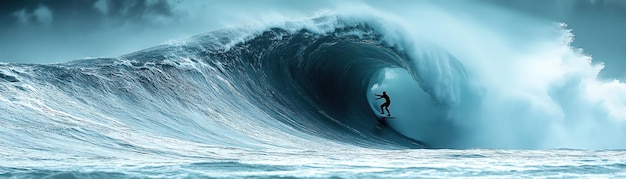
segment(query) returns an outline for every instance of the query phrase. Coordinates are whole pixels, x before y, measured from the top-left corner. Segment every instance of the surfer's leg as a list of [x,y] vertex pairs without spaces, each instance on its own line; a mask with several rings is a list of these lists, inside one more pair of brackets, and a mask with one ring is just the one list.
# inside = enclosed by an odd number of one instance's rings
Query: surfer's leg
[[391,116],[387,105],[385,108],[387,110],[387,114],[389,114],[386,116]]
[[383,104],[380,106],[381,110],[381,114],[384,114],[384,109],[382,108],[386,105],[384,104]]

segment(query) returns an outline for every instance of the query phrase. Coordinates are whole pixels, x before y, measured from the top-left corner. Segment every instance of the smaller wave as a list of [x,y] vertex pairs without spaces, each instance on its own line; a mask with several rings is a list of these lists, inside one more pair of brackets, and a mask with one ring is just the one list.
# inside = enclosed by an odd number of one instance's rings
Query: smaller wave
[[8,82],[19,82],[19,81],[15,76],[7,75],[3,73],[0,72],[0,79],[2,79]]

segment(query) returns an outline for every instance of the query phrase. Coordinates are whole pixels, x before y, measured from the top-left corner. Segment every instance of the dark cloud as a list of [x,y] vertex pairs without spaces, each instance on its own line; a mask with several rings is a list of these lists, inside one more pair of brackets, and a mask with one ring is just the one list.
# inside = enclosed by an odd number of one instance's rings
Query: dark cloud
[[569,0],[565,1],[555,0],[551,1],[541,0],[483,0],[486,2],[510,8],[541,17],[548,17],[554,19],[562,19],[570,17],[573,15],[589,15],[589,13],[599,13],[603,15],[609,15],[619,17],[626,17],[626,1],[620,0]]
[[577,9],[597,10],[601,10],[612,14],[616,16],[626,17],[626,1],[620,0],[588,0],[586,1],[578,1],[577,4]]
[[176,1],[160,0],[0,0],[0,56],[0,61],[33,63],[34,62],[41,62],[45,63],[66,61],[91,56],[115,56],[156,45],[171,38],[170,36],[159,37],[155,34],[162,33],[166,30],[173,31],[170,27],[177,23],[178,14],[173,11]]
[[[138,1],[116,0],[102,0],[98,3],[105,4],[103,5],[107,7],[107,11],[102,11],[101,9],[95,8],[97,10],[108,18],[119,19],[123,22],[140,22],[155,23],[154,19],[159,18],[172,18],[175,14],[172,12],[170,2],[163,0],[148,0]],[[97,7],[96,2],[92,3],[92,7]]]
[[[46,22],[52,21],[47,17],[43,17],[47,10],[53,14],[55,22],[51,25],[62,26],[79,22],[83,24],[91,25],[102,24],[102,22],[113,23],[110,25],[117,25],[125,23],[147,23],[145,24],[159,23],[153,19],[165,19],[176,17],[171,8],[170,1],[162,0],[100,0],[100,3],[107,7],[107,12],[103,13],[96,6],[97,0],[83,0],[77,1],[55,0],[4,0],[0,6],[0,20],[2,24],[6,24],[10,26],[22,24],[25,16],[29,22],[35,21]],[[22,16],[22,22],[19,21]]]

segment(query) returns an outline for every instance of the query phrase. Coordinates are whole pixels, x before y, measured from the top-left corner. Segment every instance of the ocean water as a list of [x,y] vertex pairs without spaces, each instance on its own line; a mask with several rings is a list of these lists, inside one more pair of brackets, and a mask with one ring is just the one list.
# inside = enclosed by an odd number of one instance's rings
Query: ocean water
[[[276,20],[218,30],[117,57],[81,59],[59,64],[0,63],[0,178],[184,178],[205,177],[228,178],[251,177],[267,178],[286,177],[324,178],[331,177],[351,178],[480,177],[530,178],[539,177],[626,177],[626,111],[626,84],[618,80],[608,80],[597,77],[603,66],[571,44],[575,36],[566,24],[541,20],[497,9],[469,5],[461,10],[436,3],[415,2],[415,6],[388,5],[377,8],[359,6],[361,11],[324,11],[306,18]],[[395,118],[381,122],[378,116],[380,102],[373,95],[386,91],[392,99],[390,110]]]
[[[198,147],[191,152],[185,151],[190,156],[149,156],[135,153],[132,160],[116,158],[64,158],[65,162],[76,161],[72,163],[47,162],[43,159],[33,158],[23,163],[30,163],[26,166],[16,165],[1,168],[3,178],[202,178],[206,177],[217,178],[338,178],[485,178],[621,178],[626,176],[624,150],[572,150],[568,149],[546,150],[515,150],[471,149],[467,150],[429,149],[383,150],[350,147],[342,148],[326,148],[322,150],[291,149],[287,150],[248,150],[229,148]],[[34,159],[40,162],[36,166],[32,165]]]

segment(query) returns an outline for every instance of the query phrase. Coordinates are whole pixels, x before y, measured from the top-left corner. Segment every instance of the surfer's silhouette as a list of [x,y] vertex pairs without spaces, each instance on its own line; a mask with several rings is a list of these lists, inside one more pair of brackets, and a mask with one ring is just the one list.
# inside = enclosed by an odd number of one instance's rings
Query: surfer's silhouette
[[376,100],[384,98],[385,99],[385,103],[384,103],[380,106],[381,110],[381,114],[384,114],[383,106],[386,110],[388,115],[386,116],[391,116],[388,108],[390,104],[390,101],[391,103],[389,96],[385,93],[387,92],[383,91],[382,95],[376,94],[375,95],[380,97]]

